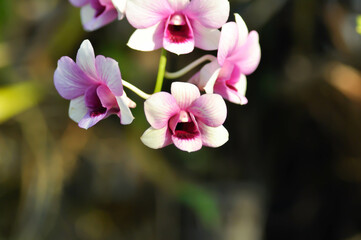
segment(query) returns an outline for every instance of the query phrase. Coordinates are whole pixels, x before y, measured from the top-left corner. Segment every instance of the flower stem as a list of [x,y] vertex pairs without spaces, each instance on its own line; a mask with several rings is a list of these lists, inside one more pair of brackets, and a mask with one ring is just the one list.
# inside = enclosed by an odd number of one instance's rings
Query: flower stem
[[157,79],[154,91],[154,93],[160,92],[162,89],[163,82],[165,73],[166,64],[167,60],[166,55],[166,50],[164,49],[162,49],[161,56],[160,58],[158,72]]
[[150,95],[145,93],[138,88],[128,82],[124,80],[122,80],[122,82],[123,86],[129,89],[135,93],[139,96],[144,99],[146,99],[150,97]]
[[165,72],[165,77],[169,79],[173,79],[178,78],[184,75],[194,68],[206,61],[212,61],[217,59],[215,56],[211,55],[205,55],[191,63],[182,69],[176,72],[171,73],[169,72]]

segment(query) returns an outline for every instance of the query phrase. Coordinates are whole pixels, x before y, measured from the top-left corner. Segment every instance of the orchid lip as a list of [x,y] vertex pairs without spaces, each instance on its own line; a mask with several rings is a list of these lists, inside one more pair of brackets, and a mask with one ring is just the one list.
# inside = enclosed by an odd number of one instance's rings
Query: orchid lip
[[102,9],[96,9],[96,12],[95,17],[99,17],[102,13],[103,15],[103,11],[104,12],[106,8],[104,7],[100,8]]
[[238,92],[238,89],[234,86],[231,84],[227,82],[229,81],[226,81],[225,85],[230,89],[234,91]]
[[105,10],[107,8],[98,1],[100,0],[91,0],[91,2],[90,2],[92,7],[95,9],[95,17],[99,17]]
[[170,16],[168,24],[166,27],[165,36],[168,40],[169,42],[174,43],[181,43],[186,42],[190,39],[192,39],[192,33],[189,25],[187,21],[185,16],[182,14],[177,13]]
[[177,115],[173,117],[175,118],[171,119],[171,123],[174,120],[178,122],[173,127],[173,130],[171,126],[173,124],[170,125],[173,135],[174,136],[180,139],[192,139],[200,135],[197,124],[196,125],[194,117],[190,116],[190,115],[187,111],[181,110],[178,115]]
[[199,135],[200,134],[194,122],[181,122],[177,123],[174,136],[180,139],[191,139]]
[[106,113],[110,114],[114,113],[116,114],[120,111],[119,107],[115,106],[115,104],[112,106],[107,106],[103,105],[101,100],[97,92],[97,89],[102,85],[98,85],[89,88],[86,95],[87,95],[86,100],[86,104],[90,112],[91,113],[89,113],[91,117],[96,117],[100,115],[102,115]]
[[92,111],[91,110],[90,115],[91,117],[95,117],[101,115],[105,113],[107,109],[103,107],[100,108]]
[[103,106],[102,105],[98,96],[96,95],[91,96],[93,97],[92,104],[87,106],[88,107],[90,111],[90,115],[91,117],[95,117],[103,114],[106,113],[107,110],[108,109]]

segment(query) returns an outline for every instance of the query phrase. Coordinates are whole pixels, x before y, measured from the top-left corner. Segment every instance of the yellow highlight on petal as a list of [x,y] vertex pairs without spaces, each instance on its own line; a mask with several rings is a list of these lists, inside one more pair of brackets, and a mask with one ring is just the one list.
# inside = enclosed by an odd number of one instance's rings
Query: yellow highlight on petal
[[43,95],[39,87],[35,83],[31,82],[23,82],[8,86],[0,88],[0,123],[1,123],[9,119],[25,110],[30,108],[34,106],[41,100]]
[[356,30],[360,35],[361,33],[361,15],[358,15],[357,19],[356,20]]

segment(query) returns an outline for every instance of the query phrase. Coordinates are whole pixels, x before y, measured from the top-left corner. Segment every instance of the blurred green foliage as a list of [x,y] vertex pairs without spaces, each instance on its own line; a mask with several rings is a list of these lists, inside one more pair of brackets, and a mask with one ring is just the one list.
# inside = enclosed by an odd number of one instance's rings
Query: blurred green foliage
[[[13,1],[9,1],[4,0],[0,1],[0,33],[5,31],[3,30],[9,25],[13,10]],[[0,42],[2,39],[3,41],[6,36],[7,35],[1,34],[0,35]]]
[[5,121],[22,112],[23,111],[35,106],[41,101],[44,95],[39,85],[35,83],[31,82],[21,82],[13,85],[0,88],[0,124]]
[[356,25],[357,23],[356,30],[360,35],[361,33],[361,15],[359,15],[356,20]]

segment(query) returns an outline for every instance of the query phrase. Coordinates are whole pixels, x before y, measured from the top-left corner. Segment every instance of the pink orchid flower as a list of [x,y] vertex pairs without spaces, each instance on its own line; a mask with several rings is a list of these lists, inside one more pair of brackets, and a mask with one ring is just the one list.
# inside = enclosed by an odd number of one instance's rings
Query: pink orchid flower
[[128,98],[123,90],[121,76],[118,64],[115,60],[99,55],[95,57],[93,48],[89,40],[84,40],[78,51],[76,59],[76,64],[71,58],[64,56],[58,61],[58,65],[54,75],[54,84],[59,94],[64,98],[70,100],[69,115],[71,119],[78,123],[79,127],[86,129],[96,124],[96,123],[112,114],[116,114],[120,119],[121,124],[130,124],[134,118],[129,107],[135,107],[135,103]]
[[120,21],[124,17],[126,5],[127,0],[69,0],[71,4],[77,7],[81,7],[81,19],[83,26],[86,31],[93,31],[98,29],[112,22],[118,18]]
[[159,0],[133,0],[128,2],[127,11],[127,18],[131,25],[138,29],[133,34],[128,42],[128,46],[134,49],[142,51],[151,51],[162,47],[171,52],[178,54],[184,54],[192,52],[195,46],[204,50],[217,50],[220,33],[218,29],[227,21],[229,14],[229,4],[228,0]]
[[231,102],[242,105],[247,103],[248,101],[245,95],[247,83],[245,75],[248,75],[255,71],[260,62],[261,52],[259,42],[259,37],[257,31],[252,31],[249,33],[246,25],[241,17],[237,14],[235,14],[236,22],[230,22],[225,24],[222,28],[218,50],[217,59],[206,65],[189,81],[195,84],[201,89],[206,91],[206,93],[216,93],[220,95]]
[[201,96],[199,90],[195,85],[188,83],[174,82],[171,86],[171,94],[165,92],[161,92],[154,94],[145,101],[144,107],[146,117],[151,126],[141,137],[142,142],[147,146],[154,149],[158,149],[166,146],[172,143],[178,148],[184,151],[192,152],[201,149],[202,145],[210,147],[219,147],[228,141],[228,132],[222,125],[226,119],[227,111],[225,103],[221,96],[217,94],[205,94]]

